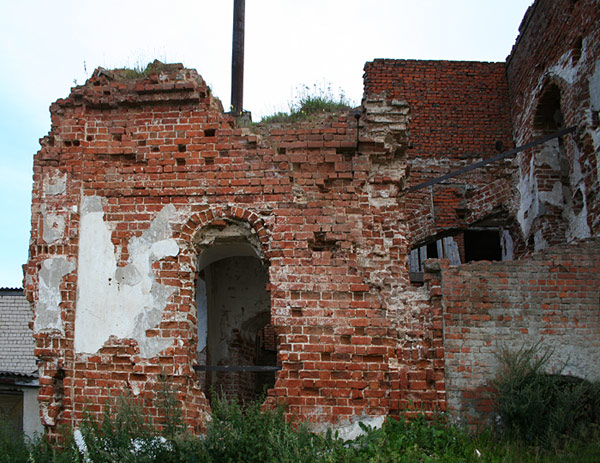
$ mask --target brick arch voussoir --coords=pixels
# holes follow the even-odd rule
[[[255,231],[262,248],[263,255],[268,259],[270,254],[269,251],[269,234],[266,226],[262,218],[256,213],[248,209],[237,206],[212,206],[203,211],[197,212],[191,215],[178,231],[174,232],[174,238],[184,243],[188,243],[191,248],[193,248],[194,239],[203,229],[215,222],[221,220],[233,220],[242,221],[248,223]]]

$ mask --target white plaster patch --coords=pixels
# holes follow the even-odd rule
[[[556,180],[553,185],[552,191],[548,192],[539,192],[539,200],[546,203],[551,204],[558,207],[564,207],[564,202],[563,187],[560,181]]]
[[[43,239],[47,244],[51,244],[62,239],[64,237],[65,223],[65,217],[60,214],[47,212],[46,206],[42,204],[41,210],[43,221]]]
[[[52,426],[56,425],[54,420],[50,415],[48,409],[48,404],[44,403],[40,403],[41,416],[42,414],[41,419],[43,424],[48,426]]]
[[[362,428],[361,424],[369,428],[378,429],[382,427],[385,420],[385,416],[368,416],[364,414],[351,420],[346,420],[335,425],[331,426],[329,424],[321,423],[311,425],[312,431],[317,433],[324,434],[330,429],[337,433],[339,439],[345,440],[351,440],[366,433]],[[319,411],[315,410],[316,415],[321,412]]]
[[[43,184],[43,190],[45,195],[49,196],[60,195],[66,193],[67,173],[62,174],[58,169],[54,170],[49,172],[44,173]]]
[[[556,171],[560,171],[560,149],[558,139],[553,139],[543,144],[540,151],[535,155],[535,166],[541,166],[545,164],[549,166]]]
[[[532,157],[530,164],[529,172],[525,177],[521,171],[518,189],[520,194],[520,198],[519,209],[517,213],[517,221],[518,221],[524,236],[529,236],[529,234],[533,220],[537,215],[539,207],[539,202],[537,184],[534,174],[534,162]]]
[[[595,65],[594,71],[589,81],[590,105],[592,111],[600,113],[600,59],[598,60]],[[600,174],[600,128],[593,129],[595,130],[588,129],[588,132],[591,136],[594,146],[594,151],[597,157],[596,161],[598,177]],[[596,116],[600,118],[600,114]]]
[[[341,423],[333,428],[338,434],[339,438],[345,441],[354,439],[361,435],[365,434],[361,426],[361,424],[369,428],[380,429],[385,421],[385,416],[370,416],[362,415],[364,416],[358,417],[351,422],[347,422]]]
[[[539,251],[548,247],[548,243],[547,242],[544,238],[541,230],[537,230],[534,236],[534,249],[535,251]]]
[[[554,76],[558,77],[562,79],[566,82],[572,85],[576,81],[578,73],[578,67],[571,64],[571,52],[569,51],[561,56],[557,64],[548,68],[548,74]]]
[[[128,248],[130,257],[127,267],[117,267],[114,245],[111,240],[111,230],[105,220],[100,197],[93,196],[82,199],[80,230],[77,310],[75,324],[75,350],[79,353],[96,353],[111,336],[134,339],[138,342],[141,357],[150,358],[156,356],[162,350],[172,344],[172,340],[157,337],[147,338],[145,332],[160,323],[167,301],[176,289],[157,283],[152,267],[152,263],[168,256],[176,256],[180,250],[177,244],[171,237],[169,221],[176,213],[174,205],[165,206],[142,235],[131,239]]]
[[[579,151],[576,143],[572,142],[571,137],[569,140],[570,145],[570,149],[573,154],[573,162],[571,166],[572,167],[571,180],[571,185],[579,185],[584,179],[583,170],[582,172],[580,158],[581,160],[581,154]]]
[[[376,187],[371,184],[366,184],[365,190],[367,194],[367,198],[370,205],[376,208],[381,209],[397,205],[397,200],[396,198],[398,193],[397,189],[394,185],[390,185],[386,190],[380,187]]]
[[[573,212],[572,208],[569,208],[568,223],[568,228],[566,232],[567,237],[567,241],[571,241],[575,239],[581,239],[591,237],[591,231],[587,221],[587,205],[585,201],[585,195],[582,190],[583,204],[582,209],[579,214],[575,215]],[[582,188],[583,190],[583,183]]]
[[[62,301],[60,287],[63,277],[74,270],[75,265],[64,257],[53,257],[43,261],[39,274],[38,298],[35,309],[36,317],[34,323],[34,333],[39,333],[43,331],[58,331],[64,334],[60,305]]]

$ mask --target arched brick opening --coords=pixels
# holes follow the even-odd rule
[[[195,262],[195,277],[194,298],[196,306],[197,322],[196,326],[197,346],[195,354],[197,362],[197,377],[201,388],[208,398],[212,391],[240,401],[253,401],[274,386],[277,360],[277,342],[271,322],[271,297],[269,291],[269,261],[266,255],[264,226],[258,217],[246,210],[235,208],[204,213],[205,220],[189,219],[197,224],[195,232],[190,233]]]

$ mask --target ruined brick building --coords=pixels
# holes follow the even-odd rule
[[[127,390],[146,401],[148,415],[159,413],[151,399],[160,372],[169,376],[189,425],[202,428],[208,411],[207,390],[211,385],[246,399],[268,386],[268,402],[283,401],[291,414],[318,425],[348,426],[360,419],[375,423],[410,408],[442,409],[473,422],[490,408],[483,390],[498,368],[493,354],[502,345],[528,345],[539,341],[555,348],[554,362],[565,365],[564,373],[597,380],[600,355],[600,308],[599,299],[600,5],[597,0],[539,0],[527,11],[516,43],[506,63],[393,60],[376,60],[365,65],[364,96],[358,119],[351,112],[290,125],[238,127],[197,73],[178,65],[158,65],[150,76],[127,80],[123,72],[98,69],[88,81],[51,106],[52,128],[35,157],[30,258],[25,267],[25,291],[34,308],[42,420],[51,432],[60,423],[78,422],[84,409],[99,413],[105,401]],[[547,136],[549,140],[437,183],[421,184]]]

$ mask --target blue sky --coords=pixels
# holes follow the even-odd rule
[[[0,199],[0,287],[21,287],[22,265],[26,262],[29,236],[32,166],[33,155],[39,148],[38,140],[50,131],[49,105],[54,101],[67,96],[72,86],[84,83],[98,65],[106,68],[144,66],[155,58],[168,62],[181,62],[187,67],[197,69],[226,107],[229,107],[233,0],[160,0],[105,0],[101,2],[60,0],[4,0],[0,5]],[[254,120],[278,110],[285,110],[303,85],[331,86],[336,93],[340,89],[356,104],[361,103],[363,63],[377,58],[434,59],[504,61],[516,39],[520,22],[532,0],[246,0],[246,19],[244,108],[252,112]]]

